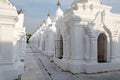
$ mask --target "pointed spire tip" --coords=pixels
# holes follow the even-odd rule
[[[59,0],[58,1],[57,6],[61,6],[61,4]]]
[[[49,11],[47,16],[51,16],[50,15]]]

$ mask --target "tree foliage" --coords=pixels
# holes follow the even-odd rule
[[[28,44],[29,42],[29,40],[32,35],[33,34],[26,34],[27,42]]]

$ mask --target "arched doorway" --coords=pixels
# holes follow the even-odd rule
[[[98,55],[98,62],[100,63],[107,62],[107,38],[105,34],[103,33],[101,33],[98,37],[97,43]]]
[[[42,43],[42,50],[45,51],[45,40],[43,40]]]
[[[63,57],[63,38],[61,34],[60,37],[60,54],[59,58],[62,59]]]

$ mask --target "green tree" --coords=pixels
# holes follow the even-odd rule
[[[33,34],[26,34],[27,42],[28,44],[29,42],[29,40],[32,35]]]

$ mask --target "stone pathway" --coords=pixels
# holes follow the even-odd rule
[[[47,74],[44,69],[41,65],[42,64],[38,64],[34,56],[32,55],[35,53],[37,53],[33,51],[29,45],[27,48],[27,53],[25,59],[25,72],[23,76],[22,75],[22,80],[50,80],[49,76]]]
[[[67,72],[65,72],[57,66],[55,65],[52,59],[53,58],[50,58],[46,56],[45,56],[36,48],[32,46],[28,45],[27,50],[27,52],[25,60],[26,70],[25,68],[25,73],[22,78],[22,80],[120,80],[120,71],[111,72],[107,73],[91,74],[74,74]]]

